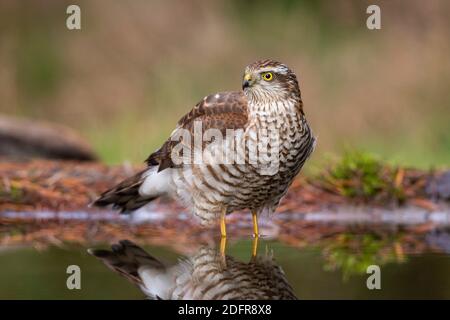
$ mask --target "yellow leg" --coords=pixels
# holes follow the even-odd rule
[[[222,238],[225,237],[226,237],[226,220],[225,222],[226,216],[226,208],[225,206],[222,210],[220,220],[220,229]]]
[[[225,237],[221,237],[220,244],[220,253],[222,257],[225,257],[226,251],[226,246],[227,238]]]
[[[226,220],[225,222],[226,215],[226,208],[223,208],[221,213],[220,222],[221,239],[220,242],[220,252],[222,264],[222,268],[226,268],[226,243],[227,239],[226,234]]]
[[[252,210],[252,214],[253,230],[253,234],[255,238],[259,237],[258,223],[257,212],[254,210]]]
[[[256,236],[253,238],[252,247],[252,258],[255,258],[257,255],[258,244],[259,238],[260,237]]]

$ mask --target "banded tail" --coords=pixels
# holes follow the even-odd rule
[[[121,213],[128,213],[131,211],[138,209],[162,195],[167,193],[169,189],[169,184],[171,169],[167,169],[157,173],[157,167],[151,167],[132,176],[126,179],[114,187],[101,194],[99,198],[92,203],[92,205],[102,207],[112,205],[114,209],[119,209]]]
[[[122,240],[111,246],[111,250],[95,249],[87,249],[88,253],[100,259],[107,267],[123,276],[133,283],[140,287],[149,297],[157,299],[164,295],[164,291],[156,281],[152,281],[155,275],[164,275],[167,271],[166,267],[158,260],[150,255],[140,247],[128,240]]]

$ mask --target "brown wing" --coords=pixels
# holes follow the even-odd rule
[[[224,92],[213,95],[209,95],[200,102],[188,113],[179,120],[177,128],[174,132],[181,128],[188,130],[193,134],[194,127],[194,123],[197,119],[202,122],[202,128],[203,132],[208,129],[219,129],[224,135],[227,129],[241,129],[245,127],[248,119],[247,102],[246,98],[242,92]],[[147,158],[146,163],[150,166],[159,166],[158,171],[175,166],[171,159],[171,154],[172,150],[180,141],[169,138],[161,147]]]

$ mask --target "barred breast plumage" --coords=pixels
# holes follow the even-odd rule
[[[122,275],[139,286],[148,297],[153,299],[194,300],[263,299],[296,299],[293,289],[288,282],[282,269],[276,263],[271,255],[253,257],[249,263],[239,261],[230,256],[223,256],[214,248],[205,246],[199,248],[195,254],[182,260],[174,266],[166,266],[133,243],[126,239],[112,246],[112,250],[90,249],[89,253],[101,259],[106,266]]]
[[[296,113],[294,102],[281,106],[277,112],[264,114],[258,105],[248,107],[251,109],[249,123],[243,134],[243,141],[253,141],[256,145],[258,133],[266,130],[269,134],[269,145],[273,146],[279,143],[279,154],[276,173],[261,173],[261,163],[249,164],[249,149],[245,150],[246,164],[202,164],[186,166],[172,171],[173,192],[184,200],[187,207],[193,208],[193,212],[199,217],[204,224],[214,222],[219,215],[222,207],[226,204],[228,212],[250,208],[260,212],[265,209],[271,212],[275,209],[282,197],[312,151],[314,144],[314,138],[304,116]],[[277,137],[270,137],[270,132],[279,133]],[[280,118],[281,108],[285,108],[284,115]],[[220,94],[229,95],[234,93]]]
[[[313,150],[316,141],[304,115],[300,91],[296,76],[287,66],[272,60],[260,60],[246,67],[242,91],[234,92],[225,92],[207,96],[179,121],[177,127],[165,143],[147,159],[148,168],[103,194],[95,203],[101,206],[112,204],[125,212],[134,210],[163,194],[168,194],[179,199],[198,216],[203,224],[215,222],[219,216],[238,210],[249,209],[256,215],[265,210],[270,212],[274,211],[290,185]],[[225,139],[217,144],[219,135],[226,136],[233,129],[233,139]],[[232,155],[232,162],[228,157],[225,162],[222,154]],[[196,154],[202,154],[201,161],[197,161]],[[199,140],[195,134],[200,134]]]

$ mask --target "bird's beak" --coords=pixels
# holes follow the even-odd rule
[[[244,76],[242,87],[243,91],[246,88],[250,87],[250,86],[252,82],[252,78],[251,74],[247,73]]]

